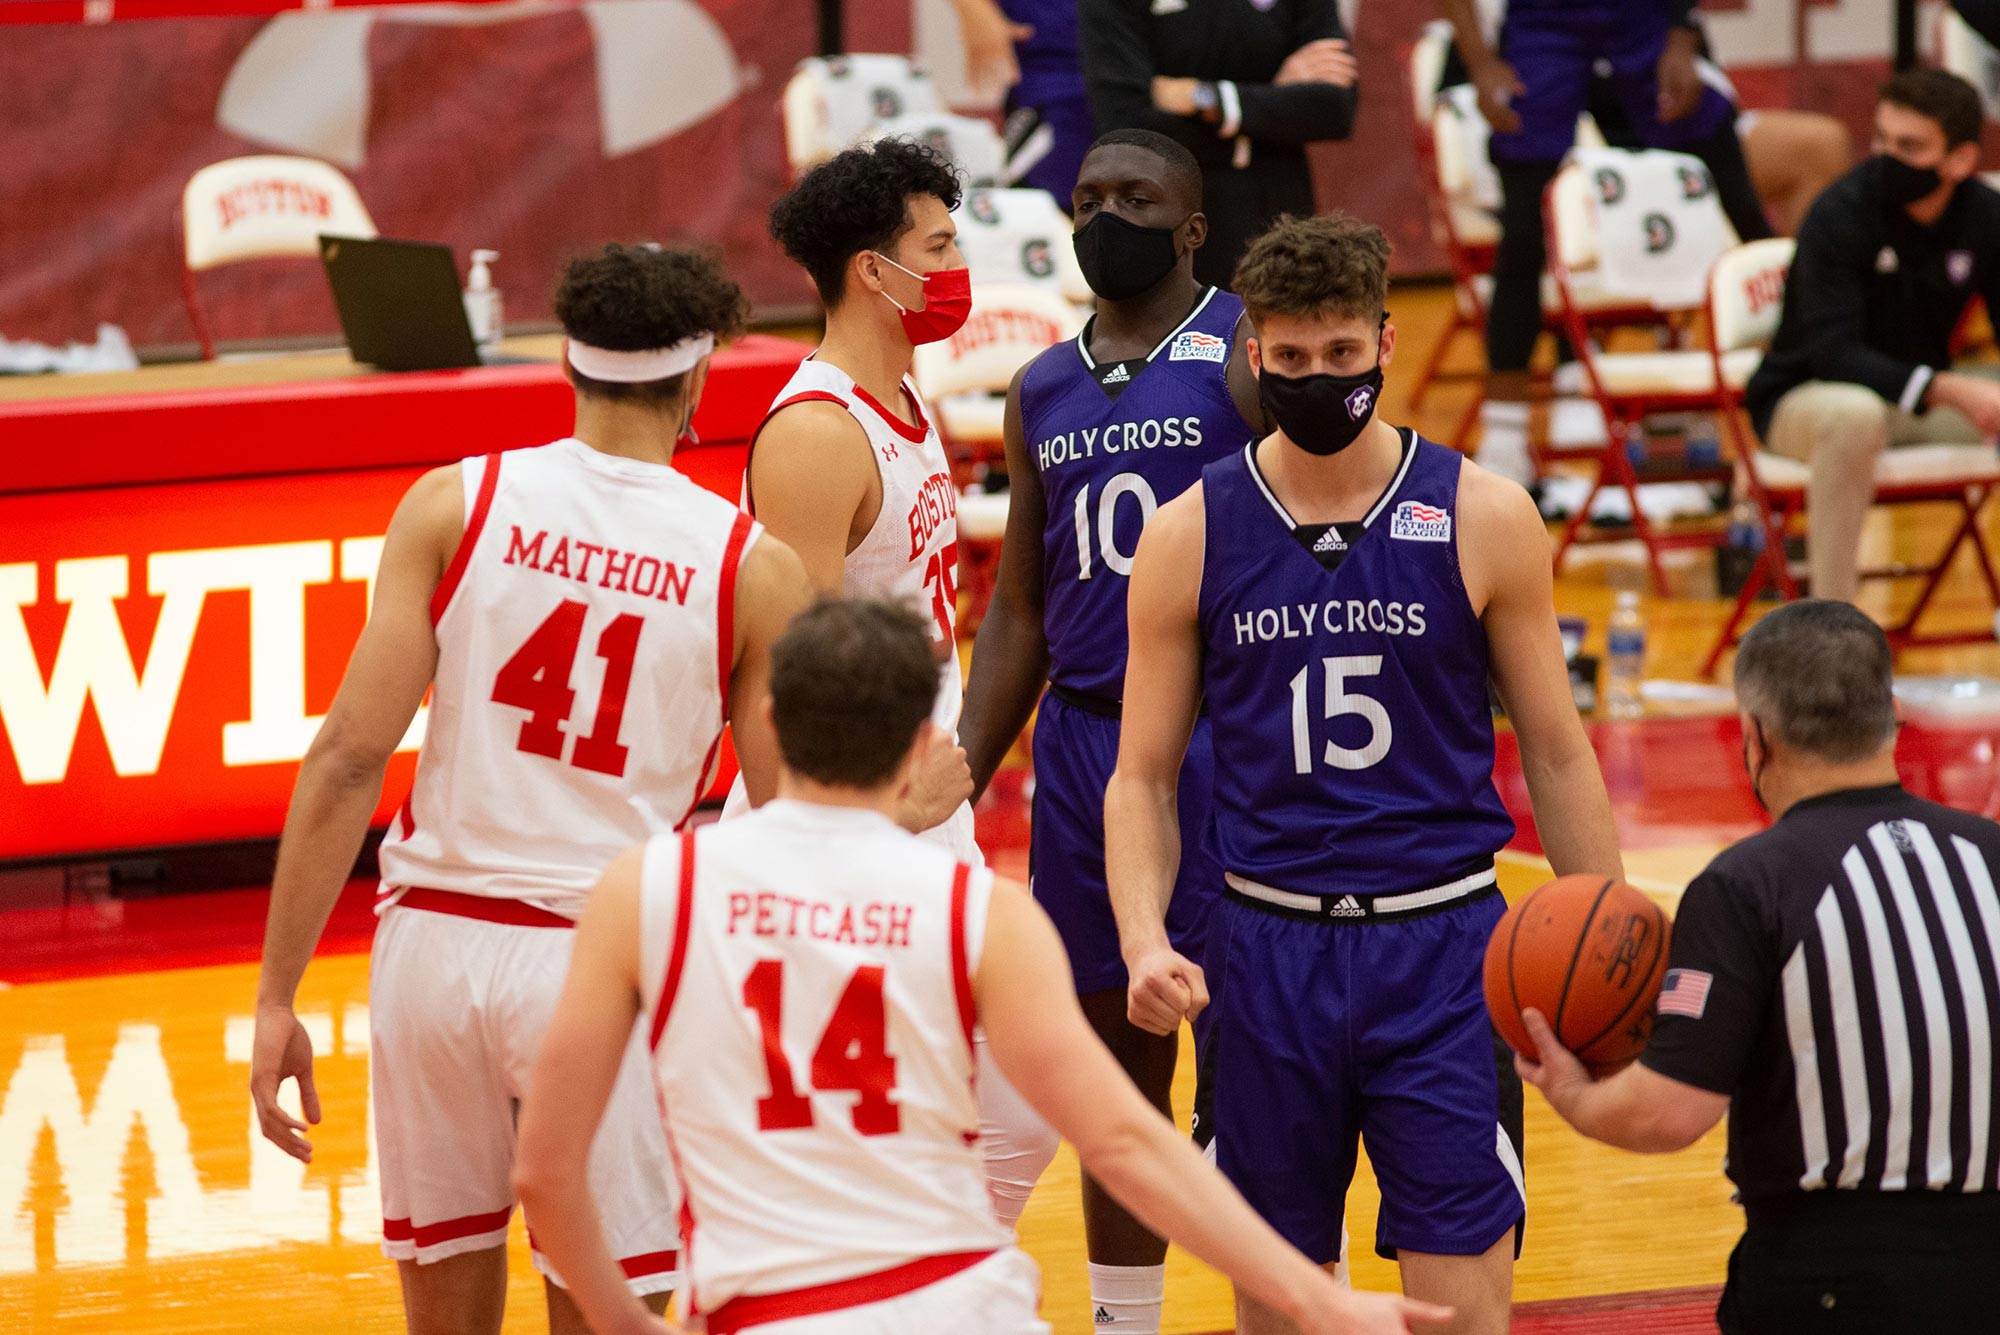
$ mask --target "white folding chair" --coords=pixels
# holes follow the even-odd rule
[[[967,486],[980,480],[981,466],[1004,460],[1005,393],[1019,369],[1046,349],[1076,335],[1085,320],[1084,313],[1048,287],[1016,283],[978,284],[973,288],[972,315],[952,338],[917,347],[912,373],[919,390],[929,402],[961,487],[958,515],[961,554],[962,630],[975,627],[989,599],[1008,512],[1008,493]]]
[[[880,120],[863,133],[860,143],[891,137],[914,139],[931,147],[954,163],[973,187],[1006,184],[1007,157],[1004,139],[989,121],[943,112],[917,112]]]
[[[1612,353],[1601,346],[1581,294],[1590,282],[1609,299],[1649,308],[1655,321],[1690,317],[1703,307],[1699,278],[1736,239],[1716,197],[1713,182],[1700,160],[1682,154],[1595,149],[1577,151],[1553,179],[1543,199],[1547,249],[1565,326],[1607,429],[1604,444],[1580,451],[1544,448],[1543,458],[1586,462],[1595,466],[1590,490],[1573,514],[1556,549],[1558,567],[1574,542],[1623,539],[1628,534],[1589,529],[1592,501],[1607,485],[1625,489],[1632,508],[1632,534],[1644,544],[1655,587],[1663,595],[1668,591],[1660,554],[1669,547],[1713,545],[1714,534],[1658,533],[1639,503],[1640,482],[1727,480],[1730,471],[1719,462],[1653,471],[1642,479],[1632,451],[1644,451],[1643,420],[1655,412],[1720,411],[1722,402],[1716,362],[1700,349]],[[1740,388],[1758,358],[1754,353],[1726,354],[1719,363],[1723,377]]]
[[[932,80],[906,56],[870,53],[805,59],[785,86],[782,107],[788,161],[794,176],[854,143],[878,123],[906,115],[942,113],[943,108]]]
[[[1795,519],[1804,519],[1810,469],[1806,463],[1762,450],[1752,437],[1739,402],[1743,377],[1730,370],[1730,358],[1759,359],[1778,329],[1794,241],[1775,237],[1734,247],[1717,261],[1710,274],[1706,304],[1712,366],[1721,388],[1722,421],[1764,531],[1763,549],[1704,663],[1703,675],[1713,675],[1724,653],[1738,641],[1738,631],[1755,600],[1772,587],[1788,600],[1799,593],[1784,545]],[[1885,450],[1875,464],[1876,504],[1951,503],[1960,506],[1961,522],[1934,564],[1863,571],[1863,578],[1921,577],[1924,581],[1915,603],[1888,633],[1894,647],[1974,643],[1991,639],[1991,630],[1919,635],[1914,629],[1962,545],[1971,544],[1992,601],[2000,607],[2000,581],[1977,521],[1981,508],[2000,481],[2000,458],[1988,444],[1927,444]]]
[[[182,191],[183,297],[205,360],[215,358],[214,339],[198,298],[196,275],[218,267],[259,259],[316,256],[321,233],[370,238],[378,232],[354,185],[338,168],[315,159],[280,155],[256,155],[223,160],[196,171]]]
[[[1047,191],[1025,188],[970,188],[953,216],[958,229],[957,243],[976,284],[1025,284],[1055,291],[1073,303],[1089,305],[1093,295],[1075,257],[1070,218]]]

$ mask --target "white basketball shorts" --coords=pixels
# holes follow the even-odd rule
[[[575,934],[566,927],[520,925],[541,912],[514,902],[421,891],[427,902],[449,904],[467,914],[513,916],[512,922],[400,905],[386,909],[374,938],[371,968],[371,1085],[384,1217],[383,1250],[392,1259],[427,1263],[504,1244],[514,1201],[511,1183],[517,1118],[536,1055],[563,985]],[[636,1026],[590,1154],[591,1187],[608,1243],[637,1295],[672,1290],[678,1280],[678,1204],[643,1035]],[[559,1284],[538,1251],[533,1264]]]

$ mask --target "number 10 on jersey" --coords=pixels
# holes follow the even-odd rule
[[[1148,523],[1158,507],[1156,495],[1144,475],[1129,472],[1115,475],[1106,482],[1099,494],[1096,509],[1096,537],[1093,545],[1090,490],[1087,484],[1079,489],[1074,503],[1074,523],[1079,563],[1079,581],[1093,578],[1094,554],[1111,572],[1130,578],[1134,553],[1120,552],[1113,535],[1113,525],[1119,500],[1128,495],[1136,498],[1140,508],[1140,527]]]

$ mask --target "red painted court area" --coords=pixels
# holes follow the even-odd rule
[[[60,905],[0,911],[0,980],[15,985],[54,979],[255,961],[261,941],[267,891],[244,889],[160,897],[118,898],[81,891]],[[1763,820],[1742,769],[1740,724],[1733,716],[1598,723],[1589,729],[1615,808],[1623,847],[1629,851],[1719,847],[1762,828]],[[2000,766],[1994,762],[2000,728],[1986,722],[1955,726],[1915,720],[1904,725],[1898,752],[1906,783],[1917,794],[1969,811],[2000,817]],[[980,843],[999,872],[1025,880],[1029,824],[1028,775],[1019,769],[1000,774],[977,812]],[[373,933],[374,880],[351,881],[331,916],[320,954],[365,952]],[[1518,825],[1513,851],[1541,855],[1514,735],[1501,733],[1495,781]]]

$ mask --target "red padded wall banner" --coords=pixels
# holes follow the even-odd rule
[[[194,336],[181,295],[181,191],[194,171],[222,159],[264,152],[322,158],[349,174],[383,235],[450,244],[463,271],[474,246],[501,252],[493,273],[512,322],[548,320],[563,263],[612,239],[714,249],[760,307],[809,305],[809,282],[767,239],[764,216],[787,182],[778,99],[794,66],[818,48],[814,0],[632,0],[586,5],[505,4],[348,6],[271,14],[276,0],[238,0],[201,9],[240,16],[0,26],[0,106],[6,109],[7,151],[0,155],[0,235],[13,262],[0,263],[0,334],[55,344],[92,338],[100,320],[122,325],[137,346],[192,343]],[[317,259],[244,263],[200,275],[200,299],[219,340],[331,333],[339,328]],[[115,18],[140,12],[126,3],[90,3]]]

